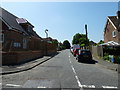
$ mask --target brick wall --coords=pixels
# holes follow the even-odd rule
[[[57,48],[56,50],[57,46],[56,45],[51,43],[47,43],[46,41],[42,40],[39,38],[32,36],[34,37],[26,36],[16,30],[7,30],[5,27],[3,31],[4,35],[4,41],[3,45],[0,45],[1,48],[0,49],[2,49],[2,63],[5,64],[17,64],[28,61],[32,59],[33,59],[44,56],[45,55],[50,55],[57,52]],[[27,47],[25,48],[23,48],[23,41],[24,37],[27,41]],[[21,46],[19,47],[15,47],[14,44],[16,42],[21,44]]]
[[[57,52],[57,48],[56,44],[48,43],[47,46],[47,54],[49,55],[53,54]]]
[[[117,36],[115,37],[112,36],[112,33],[115,29],[111,23],[109,22],[107,25],[106,29],[104,33],[104,41],[105,43],[111,41],[120,42],[120,38],[119,35],[120,37],[120,32],[117,31],[119,30],[116,30],[117,34]]]
[[[22,52],[10,52],[4,53],[6,52],[2,53],[2,63],[3,65],[8,64],[19,64],[23,62],[30,61],[30,60],[38,58],[43,56],[43,55],[42,51],[26,51]]]

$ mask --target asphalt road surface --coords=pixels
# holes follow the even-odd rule
[[[64,88],[69,89],[78,88],[81,90],[81,89],[90,88],[110,88],[117,89],[118,87],[118,74],[117,72],[103,67],[96,62],[92,63],[88,62],[78,62],[75,58],[70,52],[69,50],[65,50],[63,51],[62,51],[57,55],[51,59],[34,68],[30,70],[12,74],[2,76],[2,84],[3,88]]]

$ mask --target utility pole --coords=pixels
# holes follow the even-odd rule
[[[86,36],[86,41],[88,38],[87,28],[87,24],[85,24]]]
[[[85,28],[86,34],[86,42],[88,40],[88,36],[87,29],[87,24],[85,24]],[[87,46],[87,45],[86,44],[86,46]]]

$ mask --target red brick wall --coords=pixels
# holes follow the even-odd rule
[[[47,45],[47,54],[49,55],[53,54],[57,52],[57,46],[55,44],[49,43]]]
[[[4,30],[4,37],[3,50],[1,51],[24,51],[28,49],[23,49],[23,38],[24,38],[28,39],[29,42],[29,39],[29,38],[23,35],[23,34],[16,31],[10,30]],[[16,43],[14,42],[22,44],[21,45],[21,47],[15,47],[14,48],[13,43]]]
[[[46,55],[48,55],[49,53],[49,55],[57,52],[57,48],[55,44],[47,43],[46,41],[42,41],[41,39],[34,37],[26,36],[16,30],[8,30],[8,28],[4,25],[3,25],[4,41],[3,45],[2,46],[2,60],[3,64],[18,64],[22,62],[30,60],[36,58]],[[27,47],[25,50],[23,47],[23,38],[26,38],[27,40]],[[13,44],[15,42],[21,43],[21,47],[14,47]]]
[[[5,64],[18,64],[23,62],[28,61],[32,59],[38,58],[43,56],[43,53],[40,51],[26,51],[22,52],[12,52],[2,53],[2,62],[3,66]]]
[[[115,29],[111,23],[109,21],[109,24],[107,24],[106,29],[104,33],[104,41],[105,43],[109,41],[111,41],[120,42],[120,31],[119,33],[116,29],[117,33],[117,36],[115,37],[112,36],[112,33]],[[118,40],[118,38],[119,38],[119,39]]]

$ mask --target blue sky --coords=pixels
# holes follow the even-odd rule
[[[42,37],[44,38],[45,36],[45,29],[46,29],[50,30],[48,32],[49,37],[51,37],[57,39],[62,42],[65,40],[69,40],[71,44],[71,42],[74,34],[75,35],[77,33],[85,34],[85,32],[84,25],[87,24],[88,26],[88,38],[93,41],[98,42],[102,39],[104,38],[103,33],[106,22],[107,15],[108,16],[115,16],[117,11],[118,11],[118,3],[116,2],[5,2],[1,4],[2,7],[13,14],[21,18],[25,18],[26,19],[35,26],[34,30]]]

